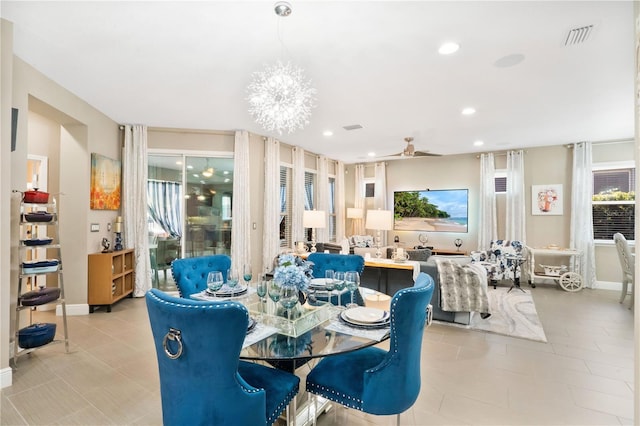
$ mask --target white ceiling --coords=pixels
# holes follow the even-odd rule
[[[161,127],[226,130],[243,129],[267,135],[247,113],[246,89],[252,73],[281,58],[302,66],[317,90],[317,107],[313,110],[310,124],[304,130],[278,137],[281,141],[348,162],[366,161],[369,150],[382,156],[398,153],[405,147],[405,136],[413,136],[416,150],[450,154],[627,138],[634,136],[634,22],[632,1],[440,2],[295,1],[291,16],[279,19],[273,11],[274,1],[158,2],[57,2],[1,1],[2,17],[14,23],[14,50],[15,54],[119,123],[138,123]],[[569,29],[594,24],[594,29],[586,43],[564,46]],[[452,39],[462,48],[451,56],[437,54],[439,44]],[[525,55],[523,61],[513,67],[497,67],[496,61],[513,54]],[[471,105],[478,111],[473,117],[461,116],[460,110]],[[364,129],[347,131],[341,127],[360,123]],[[478,138],[486,143],[480,148],[471,145]],[[328,129],[335,133],[329,138],[321,134]],[[284,47],[278,41],[278,24]]]

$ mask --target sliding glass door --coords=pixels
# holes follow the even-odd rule
[[[156,263],[158,269],[168,268],[173,259],[179,257],[192,257],[210,254],[229,254],[231,245],[231,228],[233,197],[233,158],[224,158],[208,156],[200,156],[149,154],[148,159],[148,219],[151,248],[156,248]],[[152,265],[154,260],[152,250]]]

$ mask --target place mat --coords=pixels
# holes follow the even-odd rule
[[[342,322],[338,319],[333,319],[325,328],[325,330],[333,331],[338,332],[349,335],[366,338],[371,340],[382,341],[386,337],[387,337],[391,329],[388,327],[376,329],[369,329],[353,327],[347,324]]]
[[[247,333],[242,347],[243,349],[268,337],[278,332],[278,328],[267,325],[263,323],[258,322],[253,329]]]

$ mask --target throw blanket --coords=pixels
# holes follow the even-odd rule
[[[457,312],[479,312],[484,319],[490,316],[490,309],[487,291],[487,278],[486,271],[482,266],[471,263],[463,266],[452,260],[444,259],[436,259],[438,269],[441,299],[441,307],[444,311]]]

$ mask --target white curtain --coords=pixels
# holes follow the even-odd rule
[[[335,194],[336,222],[336,242],[340,243],[344,237],[345,239],[345,208],[345,181],[344,177],[345,173],[344,163],[340,161],[336,161]]]
[[[578,265],[574,265],[576,271],[580,273],[584,281],[584,287],[592,288],[596,282],[595,263],[595,253],[593,235],[592,208],[593,181],[592,174],[592,150],[591,143],[583,142],[574,144],[573,163],[570,236],[570,247],[582,251],[582,259]]]
[[[151,287],[152,273],[150,262],[148,242],[147,205],[147,181],[148,177],[147,158],[147,126],[139,125],[125,125],[124,129],[123,172],[123,198],[124,246],[135,249],[135,274],[134,297],[143,297]]]
[[[297,146],[293,148],[293,164],[292,195],[292,206],[291,211],[292,219],[291,223],[292,247],[293,250],[296,241],[306,241],[303,224],[303,213],[305,209],[305,168],[304,163],[305,153],[304,149]]]
[[[245,189],[250,187],[250,180],[249,133],[244,130],[235,131],[234,156],[234,169],[233,192],[231,251],[232,267],[236,269],[239,274],[242,274],[243,265],[251,263],[250,255],[251,239],[251,223],[250,192]]]
[[[317,197],[315,210],[324,211],[326,215],[326,227],[316,229],[316,241],[321,242],[325,242],[329,241],[328,236],[328,225],[329,201],[328,203],[329,195],[328,166],[328,159],[324,156],[319,156],[317,160]]]
[[[387,203],[386,169],[386,163],[382,162],[375,163],[374,173],[375,171],[375,186],[374,209],[389,210],[390,208]],[[381,246],[387,246],[387,232],[383,232],[381,236]]]
[[[490,242],[497,239],[497,221],[496,206],[495,183],[495,169],[494,156],[491,152],[486,154],[481,154],[480,161],[480,205],[478,231],[478,249],[485,250],[490,247]]]
[[[364,215],[365,207],[364,180],[365,172],[365,168],[363,164],[359,164],[355,166],[355,176],[354,181],[355,185],[354,192],[354,207],[362,209]],[[353,225],[354,235],[365,235],[364,219],[356,220]]]
[[[265,139],[265,145],[264,168],[265,172],[264,181],[264,220],[262,244],[263,248],[262,271],[266,273],[272,270],[272,264],[273,260],[280,250],[280,241],[279,237],[280,221],[280,149],[279,142],[275,139],[270,137]]]
[[[524,174],[524,153],[521,149],[517,151],[509,151],[507,154],[507,175],[506,208],[506,226],[505,239],[510,240],[517,240],[526,243],[526,237],[525,220],[526,214],[525,210],[526,206],[525,199]]]

